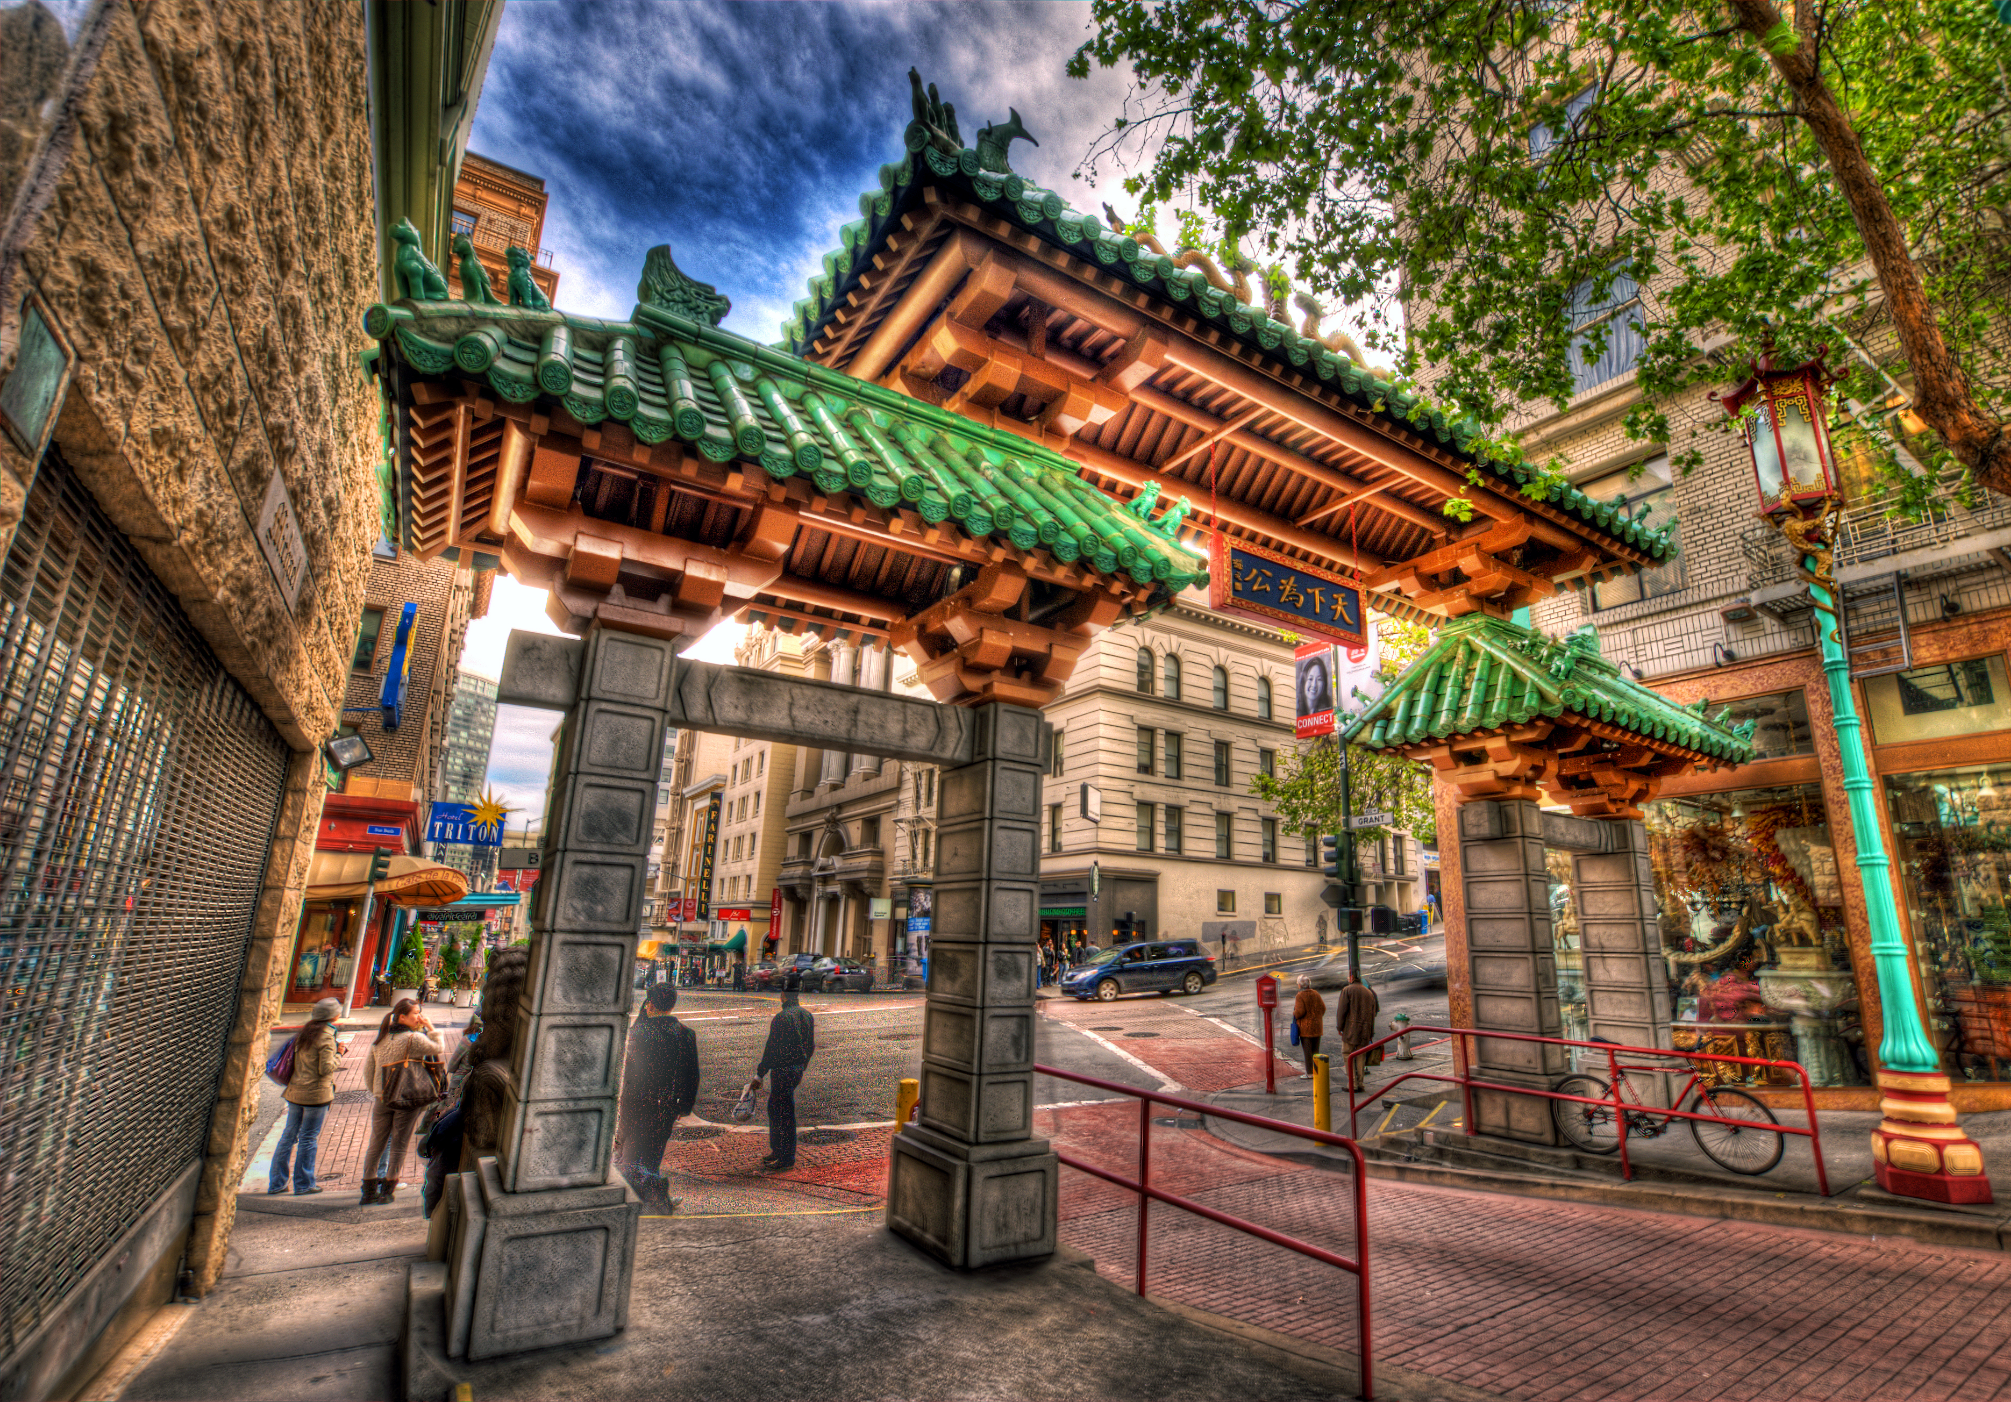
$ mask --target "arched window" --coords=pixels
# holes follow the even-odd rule
[[[1178,654],[1170,653],[1165,656],[1163,667],[1163,696],[1170,700],[1179,700],[1181,696],[1181,660]]]
[[[1225,668],[1218,666],[1213,669],[1213,705],[1215,709],[1225,711],[1229,709],[1229,678]]]
[[[1140,647],[1137,652],[1136,675],[1136,690],[1141,694],[1151,695],[1153,691],[1154,669],[1153,654],[1150,648]]]
[[[1257,684],[1257,713],[1259,719],[1268,720],[1273,719],[1273,708],[1272,685],[1268,677],[1259,677]]]

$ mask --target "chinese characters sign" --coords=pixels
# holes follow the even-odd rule
[[[1335,641],[1358,646],[1366,643],[1360,588],[1325,570],[1257,547],[1231,543],[1218,534],[1211,538],[1210,605],[1212,609],[1238,612],[1301,631],[1311,631]]]

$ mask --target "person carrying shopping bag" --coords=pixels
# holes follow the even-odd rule
[[[286,1107],[286,1126],[272,1157],[268,1182],[269,1195],[286,1192],[290,1166],[293,1195],[305,1195],[323,1192],[315,1178],[318,1138],[328,1107],[334,1097],[334,1082],[344,1051],[335,1034],[335,1022],[342,1008],[339,1000],[331,997],[316,1002],[306,1026],[296,1036],[290,1074],[283,1097]]]
[[[425,1013],[413,998],[402,998],[383,1021],[366,1063],[365,1080],[376,1102],[372,1114],[372,1127],[364,1161],[366,1175],[375,1170],[379,1176],[363,1178],[360,1206],[392,1203],[419,1118],[440,1093],[438,1059],[446,1050]]]

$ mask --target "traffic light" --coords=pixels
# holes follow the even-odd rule
[[[379,847],[374,850],[369,872],[369,879],[372,884],[388,877],[391,860],[394,854],[391,849]]]
[[[1344,875],[1341,869],[1341,858],[1339,848],[1340,839],[1332,834],[1321,837],[1323,867],[1321,872],[1332,881],[1342,880]]]
[[[1369,932],[1378,935],[1388,935],[1396,933],[1396,911],[1387,905],[1377,905],[1369,908]]]

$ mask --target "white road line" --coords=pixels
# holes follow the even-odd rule
[[[1085,1028],[1064,1023],[1077,1033],[1091,1040],[1146,1074],[1159,1080],[1159,1085],[1155,1088],[1162,1093],[1171,1093],[1185,1089],[1182,1085],[1119,1046],[1096,1033]]]

